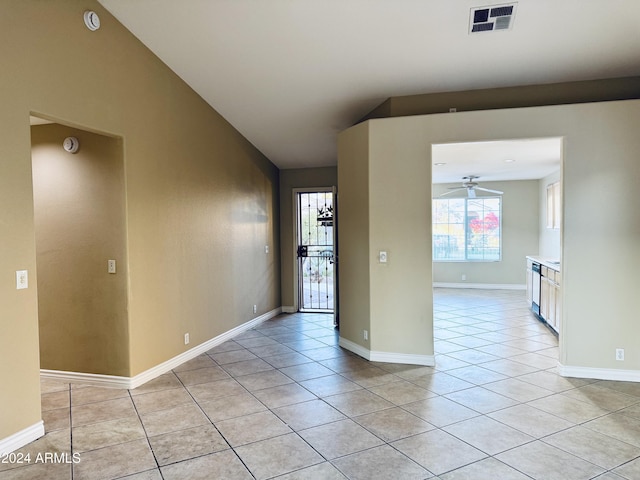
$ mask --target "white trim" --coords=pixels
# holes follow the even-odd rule
[[[344,348],[370,361],[389,363],[394,363],[429,366],[435,366],[435,357],[432,355],[422,355],[399,353],[390,352],[372,351],[356,343],[341,337],[339,339],[339,345]]]
[[[281,313],[281,306],[271,311],[257,317],[201,344],[177,356],[133,377],[132,376],[130,389],[135,388],[169,371],[185,362],[194,358],[238,335]]]
[[[356,343],[346,339],[343,337],[339,337],[339,346],[356,354],[361,357],[365,358],[366,360],[370,360],[370,350]]]
[[[559,374],[564,377],[569,377],[593,379],[619,381],[640,382],[640,370],[630,370],[603,368],[591,367],[570,366],[559,364],[558,367]]]
[[[433,287],[440,288],[476,289],[501,290],[526,290],[526,284],[493,284],[471,283],[455,283],[437,282],[433,282]]]
[[[10,436],[0,440],[0,455],[4,455],[12,452],[45,435],[44,422],[41,420],[36,423]]]
[[[372,361],[388,363],[395,363],[428,366],[435,366],[435,359],[434,355],[423,355],[399,353],[372,351],[370,354],[370,360]]]
[[[282,312],[283,313],[296,313],[297,311],[296,307],[294,306],[283,306],[282,308],[281,306]]]
[[[80,383],[100,387],[128,389],[131,388],[131,377],[87,373],[77,372],[40,369],[40,376],[42,379],[46,379],[62,381],[70,383]]]
[[[71,372],[47,370],[41,370],[41,378],[46,378],[84,383],[104,387],[134,389],[188,361],[248,330],[255,327],[261,323],[278,315],[282,312],[282,307],[277,308],[255,318],[176,356],[133,377],[127,377]]]

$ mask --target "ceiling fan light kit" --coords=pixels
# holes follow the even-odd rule
[[[440,196],[445,196],[461,191],[466,190],[468,198],[476,198],[476,190],[479,191],[490,193],[498,195],[502,195],[504,192],[497,190],[489,189],[477,186],[480,185],[475,180],[481,177],[474,175],[470,175],[462,178],[463,180],[461,187],[449,187],[449,192],[442,193]]]

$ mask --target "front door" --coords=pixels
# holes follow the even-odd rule
[[[300,312],[316,312],[333,313],[335,308],[335,272],[334,237],[335,233],[334,216],[334,193],[332,189],[324,190],[302,191],[296,192],[297,225],[298,302]]]

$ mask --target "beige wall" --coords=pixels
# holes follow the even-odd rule
[[[340,199],[339,222],[340,336],[372,352],[413,355],[433,355],[431,276],[430,260],[431,250],[430,221],[431,167],[424,159],[425,145],[420,142],[403,142],[403,136],[409,131],[416,133],[412,126],[398,122],[392,124],[372,121],[361,124],[340,134],[338,144],[338,168]],[[387,251],[388,263],[378,263],[379,251]],[[363,339],[363,330],[368,330],[369,340]]]
[[[338,268],[340,308],[340,336],[365,348],[370,350],[370,340],[363,340],[363,330],[369,331],[371,326],[370,252],[369,174],[369,122],[350,128],[338,136],[338,178],[339,194],[338,235],[339,241],[338,252],[339,270]],[[344,193],[341,186],[345,186]]]
[[[281,291],[283,307],[297,310],[297,270],[295,236],[294,226],[296,221],[293,200],[293,189],[310,187],[315,188],[337,186],[337,167],[324,167],[320,168],[290,169],[280,171],[280,227],[281,249]]]
[[[0,111],[1,124],[0,135],[4,143],[0,145],[0,226],[0,237],[2,241],[0,249],[0,328],[3,333],[0,337],[0,380],[2,384],[0,391],[0,440],[39,422],[41,418],[40,410],[39,355],[36,284],[37,280],[35,252],[35,233],[34,229],[29,127],[28,114],[15,112],[15,101],[8,100],[4,89],[0,89],[3,100],[3,107]],[[29,289],[16,290],[16,270],[29,270]],[[23,123],[9,120],[13,118],[23,118]],[[0,24],[5,24],[0,14]],[[13,109],[13,115],[6,114]],[[1,50],[4,42],[0,42]]]
[[[372,351],[428,356],[433,354],[432,296],[431,241],[431,163],[424,160],[427,146],[423,141],[405,142],[404,135],[420,137],[420,126],[408,122],[386,123],[382,121],[372,121],[370,126],[369,149],[369,220],[371,327],[370,338]],[[387,263],[379,263],[379,251],[387,251]],[[343,224],[350,220],[340,217]]]
[[[0,59],[3,65],[0,118],[0,274],[0,329],[12,335],[0,335],[0,440],[40,421],[36,250],[29,119],[30,111],[61,123],[122,138],[126,200],[126,226],[129,282],[128,375],[136,375],[255,317],[251,306],[258,305],[258,315],[280,307],[278,170],[95,1],[58,0],[54,2],[6,0],[0,4]],[[99,12],[102,27],[94,33],[85,28],[82,17],[86,8]],[[30,289],[15,290],[15,270],[30,271]],[[185,347],[182,336],[189,331],[192,343]],[[266,255],[264,245],[272,246]]]
[[[431,114],[448,112],[452,108],[456,108],[458,112],[467,111],[581,103],[633,99],[640,98],[640,77],[623,77],[582,81],[535,85],[530,85],[451,92],[445,92],[391,97],[370,112],[364,119]]]
[[[127,269],[125,237],[125,200],[122,143],[117,139],[53,124],[32,127],[33,185],[36,234],[36,262],[38,274],[38,309],[40,340],[41,368],[45,369],[126,376],[129,372],[127,298]],[[62,148],[63,138],[74,136],[80,141],[80,150],[73,155]],[[117,260],[117,274],[108,274],[107,259]]]
[[[431,144],[438,143],[562,136],[564,140],[563,203],[562,299],[563,303],[560,357],[561,365],[575,369],[625,370],[637,376],[640,369],[640,338],[637,334],[637,272],[640,268],[640,254],[637,247],[640,218],[635,207],[640,201],[640,191],[635,187],[640,174],[640,139],[636,131],[640,116],[640,100],[469,112],[372,120],[353,128],[369,133],[368,143],[375,146],[369,154],[370,168],[377,151],[386,150],[391,156],[397,145],[399,154],[394,156],[394,168],[403,170],[405,165],[420,161],[431,165]],[[389,185],[393,186],[396,195],[406,197],[401,204],[413,202],[419,205],[425,222],[430,222],[430,203],[422,191],[430,189],[426,183],[421,191],[413,178],[398,182],[382,182],[369,186],[367,203],[356,210],[375,215],[375,209],[389,199]],[[383,247],[389,249],[391,263],[397,247],[400,254],[410,232],[426,247],[430,247],[430,228],[408,229],[406,223],[404,228],[378,230],[372,227],[368,241],[371,252],[368,266],[372,273],[378,269],[373,253]],[[394,319],[414,315],[425,299],[414,296],[408,299],[399,286],[392,290],[376,291],[396,307],[394,317],[385,319],[391,329]],[[341,148],[339,170],[342,222],[348,223],[343,212],[351,210],[345,199],[362,187],[352,188],[340,174],[353,159],[354,166],[367,162],[339,142]],[[341,275],[351,275],[350,281],[369,285],[368,269],[362,265],[348,270],[342,262]],[[372,326],[378,299],[374,300],[374,288],[363,291],[361,303],[370,302]],[[615,362],[615,348],[626,348],[625,362]],[[349,129],[339,137],[345,143],[356,134]],[[428,329],[432,328],[431,312],[426,312]],[[431,259],[419,268],[431,271]],[[431,298],[430,286],[424,286],[424,296]],[[607,203],[596,192],[607,191]],[[409,267],[407,279],[413,278],[413,267]],[[616,205],[614,215],[608,205]],[[349,320],[342,317],[343,328]],[[358,318],[358,326],[367,320]],[[395,280],[403,282],[402,273]],[[412,288],[409,281],[405,281],[406,288]],[[422,168],[415,173],[424,176]]]
[[[524,180],[522,181],[496,182],[481,182],[482,187],[503,191],[502,200],[502,259],[498,262],[433,262],[433,282],[456,283],[469,283],[515,285],[525,285],[526,255],[534,255],[538,253],[539,194],[537,180]],[[446,192],[448,187],[456,187],[460,184],[433,184],[433,198],[437,198],[441,194]],[[462,274],[466,275],[466,281],[462,280]]]

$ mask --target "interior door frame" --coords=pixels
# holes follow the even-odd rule
[[[331,192],[333,196],[334,208],[334,226],[333,231],[334,265],[334,309],[333,314],[335,324],[338,317],[338,297],[337,278],[338,274],[337,251],[337,210],[336,206],[337,200],[337,189],[335,186],[323,187],[301,187],[292,189],[293,216],[292,220],[293,224],[293,271],[293,286],[294,312],[300,312],[300,296],[299,269],[297,253],[297,249],[299,240],[298,225],[299,206],[298,201],[298,194],[303,193],[314,193]]]

